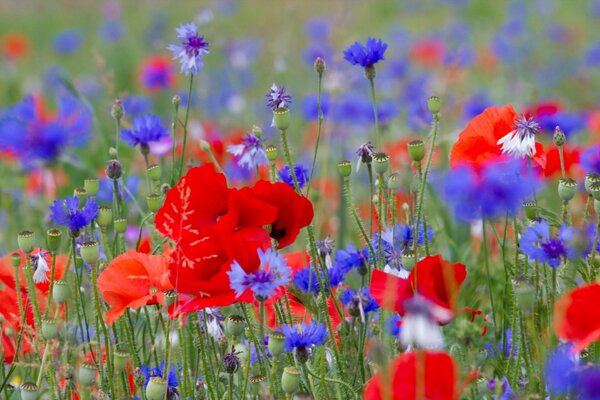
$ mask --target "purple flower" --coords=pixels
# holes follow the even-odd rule
[[[302,189],[308,182],[310,178],[308,169],[300,164],[294,164],[294,173],[295,173],[299,188]],[[279,175],[282,181],[290,186],[294,189],[294,184],[293,179],[290,168],[288,164],[279,170]]]
[[[519,242],[520,250],[532,259],[549,265],[554,268],[558,267],[561,262],[561,257],[575,258],[576,254],[571,249],[569,243],[574,233],[573,229],[564,225],[560,228],[559,236],[555,237],[550,236],[550,228],[548,222],[544,220],[536,221],[533,226],[529,226],[522,234]]]
[[[82,37],[80,32],[76,30],[68,30],[60,33],[55,36],[53,43],[54,51],[59,54],[68,54],[74,52],[80,48],[82,41]]]
[[[247,290],[252,290],[255,296],[258,300],[263,301],[275,294],[280,287],[286,285],[290,280],[291,271],[284,258],[273,250],[269,249],[265,252],[258,248],[258,254],[260,261],[260,269],[252,273],[247,273],[236,260],[231,266],[231,271],[226,272],[230,279],[230,287],[235,290],[238,299]]]
[[[285,91],[285,87],[278,87],[274,82],[268,94],[266,95],[268,107],[274,111],[278,109],[288,109],[292,99],[290,95]]]
[[[356,42],[347,48],[344,52],[344,59],[351,63],[353,65],[359,65],[364,68],[369,67],[384,59],[384,55],[388,45],[381,40],[382,39],[367,38],[365,45],[359,42]]]
[[[441,183],[443,195],[457,218],[464,221],[471,221],[482,218],[492,219],[509,215],[515,215],[520,209],[523,201],[533,194],[538,182],[537,178],[525,171],[521,162],[516,160],[507,162],[487,165],[479,174],[470,166],[461,166],[448,172]]]
[[[600,145],[596,145],[586,149],[581,155],[581,165],[586,174],[600,174]]]
[[[291,326],[286,324],[281,326],[281,332],[285,335],[284,348],[284,352],[289,352],[299,348],[309,348],[313,346],[320,346],[324,344],[327,337],[327,330],[323,324],[316,322],[311,322],[310,324],[302,323],[301,325]]]
[[[198,73],[204,65],[203,56],[209,53],[208,48],[209,43],[205,41],[203,36],[198,35],[196,25],[192,23],[180,25],[176,30],[179,38],[181,40],[180,44],[172,44],[167,47],[173,54],[173,59],[179,59],[181,66],[181,72],[187,75],[191,73],[194,74]]]
[[[68,227],[73,232],[77,232],[86,226],[90,224],[93,219],[98,215],[98,205],[94,199],[88,199],[85,205],[79,210],[79,201],[78,197],[74,196],[65,198],[64,202],[59,198],[54,201],[54,205],[50,207],[52,220],[58,225]]]
[[[269,162],[262,144],[262,139],[252,134],[248,134],[242,141],[242,143],[237,145],[229,145],[226,151],[236,156],[238,165],[246,168],[251,171],[261,165],[268,165]]]
[[[375,311],[380,308],[375,300],[371,295],[368,288],[362,287],[360,290],[356,291],[352,289],[347,289],[340,297],[340,301],[345,305],[355,310],[359,310],[362,317],[366,314],[370,312]]]
[[[133,129],[128,130],[124,129],[121,132],[121,137],[129,146],[135,146],[139,144],[142,148],[149,146],[149,143],[153,142],[157,142],[170,135],[169,134],[166,128],[162,126],[161,120],[156,115],[143,115],[145,116],[136,117],[133,121]]]

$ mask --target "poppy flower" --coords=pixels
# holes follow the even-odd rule
[[[595,341],[600,340],[600,284],[594,283],[582,287],[576,288],[562,296],[554,305],[554,328],[558,337],[562,339],[574,342],[574,351],[579,352]]]
[[[474,373],[470,374],[466,381],[461,384],[459,380],[459,369],[454,359],[448,353],[436,351],[418,351],[403,353],[394,359],[388,369],[389,381],[385,382],[381,372],[374,375],[367,383],[363,398],[367,400],[378,400],[388,398],[398,400],[428,399],[443,400],[453,400],[459,398],[463,388],[469,381],[475,377]]]
[[[174,288],[169,279],[169,271],[166,255],[147,255],[130,250],[114,259],[104,271],[98,276],[98,286],[105,302],[112,307],[107,312],[105,318],[108,324],[112,324],[116,320],[129,308],[135,309],[150,304],[164,304],[164,291],[170,290]]]
[[[577,147],[565,145],[563,147],[563,153],[565,172],[567,176],[572,177],[581,176],[581,170],[578,166],[580,159],[581,150]],[[554,145],[550,145],[546,152],[546,167],[543,174],[548,177],[559,176],[561,172],[560,158],[558,148]]]
[[[272,183],[265,181],[258,181],[252,188],[252,192],[257,198],[274,207],[277,209],[277,216],[270,225],[270,237],[276,240],[278,244],[277,248],[280,249],[294,242],[301,229],[309,225],[313,217],[313,208],[311,202],[306,198],[297,194],[291,187],[284,183]]]
[[[26,35],[19,32],[15,32],[5,35],[2,39],[2,52],[5,57],[10,60],[17,60],[22,58],[27,55],[30,49],[30,40]]]
[[[373,270],[370,287],[371,294],[381,307],[394,311],[401,315],[405,315],[405,302],[414,297],[415,292],[440,307],[455,312],[458,293],[463,282],[466,277],[466,268],[464,264],[458,263],[453,264],[445,260],[439,255],[424,257],[411,271],[407,279],[403,279],[379,270]],[[438,321],[442,323],[448,321]]]
[[[450,163],[453,168],[462,164],[469,164],[480,167],[503,156],[502,146],[497,143],[502,139],[515,130],[516,121],[519,117],[515,111],[512,105],[505,105],[501,107],[490,106],[470,121],[467,126],[459,135],[457,142],[453,145],[450,155]],[[543,169],[546,167],[546,157],[541,144],[536,142],[535,145],[535,150],[532,157],[534,162]]]
[[[166,89],[172,88],[174,87],[175,77],[173,65],[170,59],[162,55],[153,55],[144,60],[141,66],[138,74],[141,85],[147,90],[152,93],[156,93]]]

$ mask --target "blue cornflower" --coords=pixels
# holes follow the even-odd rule
[[[130,193],[135,196],[141,183],[141,178],[136,175],[128,175],[123,188],[122,182],[118,181],[118,191],[119,197],[127,202],[131,202],[133,199],[130,195]],[[99,184],[99,190],[96,196],[96,199],[101,202],[110,203],[113,201],[114,189],[113,181],[108,178],[101,178]]]
[[[262,139],[250,133],[243,139],[241,144],[228,146],[227,151],[228,152],[236,156],[238,165],[246,168],[252,170],[261,165],[268,165],[269,162],[262,144]]]
[[[148,113],[152,110],[152,101],[148,97],[141,95],[128,95],[122,99],[122,105],[124,113],[130,116],[135,116]]]
[[[313,121],[317,121],[319,117],[318,112],[318,106],[317,104],[318,100],[317,95],[312,94],[305,97],[303,101],[303,114],[305,119]],[[329,94],[322,94],[320,103],[322,112],[324,117],[327,117],[329,110],[331,101]]]
[[[315,346],[320,346],[325,343],[327,336],[327,331],[325,327],[322,323],[312,322],[310,324],[302,323],[301,325],[291,326],[286,324],[281,327],[282,334],[285,335],[284,346],[284,352],[290,352],[300,348],[306,349]]]
[[[51,212],[51,217],[55,223],[69,228],[73,232],[78,232],[83,228],[91,223],[91,221],[98,215],[98,205],[94,199],[88,199],[82,209],[78,209],[79,201],[78,197],[74,196],[72,197],[66,197],[64,202],[59,198],[54,201],[54,205],[50,207]]]
[[[507,378],[503,377],[501,381],[499,382],[494,378],[490,379],[487,384],[488,390],[493,393],[497,393],[497,386],[500,382],[501,388],[501,392],[500,396],[492,395],[492,398],[499,400],[511,400],[517,398],[511,387]]]
[[[401,327],[401,323],[402,319],[399,315],[394,313],[387,321],[387,325],[386,330],[387,333],[392,336],[398,336],[400,333]]]
[[[165,369],[165,362],[161,360],[159,367],[152,368],[146,365],[141,365],[140,369],[143,374],[145,378],[145,382],[144,387],[147,385],[151,378],[156,377],[164,378],[163,376],[163,372]],[[177,390],[178,383],[177,372],[175,365],[171,365],[166,378],[167,386],[168,386],[167,393],[167,398],[170,398],[178,393]],[[179,370],[181,373],[181,366],[179,366]]]
[[[291,95],[287,94],[284,86],[278,87],[274,82],[266,96],[267,100],[267,105],[270,109],[274,111],[280,109],[288,109],[292,101]]]
[[[575,371],[578,365],[576,357],[573,353],[571,346],[567,344],[557,347],[548,357],[544,370],[544,377],[547,390],[554,396],[559,396],[569,394],[575,388],[576,378]]]
[[[548,222],[543,219],[534,223],[534,225],[529,227],[523,232],[519,241],[520,250],[532,259],[549,265],[554,268],[558,267],[561,262],[561,257],[565,257],[572,259],[576,257],[575,251],[571,247],[569,243],[574,234],[574,229],[565,225],[561,226],[558,237],[550,237],[550,228]]]
[[[268,249],[264,253],[262,249],[258,249],[258,254],[260,262],[260,269],[252,273],[247,273],[236,260],[231,266],[231,271],[226,272],[230,279],[230,286],[236,293],[236,297],[240,297],[247,290],[251,290],[257,299],[263,301],[272,296],[280,287],[285,285],[290,281],[291,269],[287,266],[285,258],[278,254],[274,250]]]
[[[360,290],[356,291],[352,289],[347,289],[340,297],[341,302],[348,307],[350,315],[359,316],[364,320],[364,315],[368,313],[379,309],[379,306],[373,297],[372,297],[368,288],[362,287]]]
[[[187,75],[191,73],[194,74],[198,73],[204,65],[203,56],[209,53],[208,47],[209,43],[205,41],[203,36],[200,36],[197,32],[197,26],[193,23],[180,25],[176,30],[179,38],[181,40],[180,44],[172,44],[167,47],[167,49],[173,52],[173,59],[179,59],[181,66],[181,72]]]
[[[506,349],[503,349],[503,342],[504,341],[500,340],[496,347],[493,347],[491,342],[489,341],[486,342],[486,349],[489,356],[495,357],[499,357],[499,356],[507,358],[511,355],[511,351],[513,357],[516,357],[518,353],[516,345],[513,349],[513,337],[511,329],[506,329],[505,333],[506,339]]]
[[[363,248],[362,250],[358,250],[351,242],[344,251],[341,249],[336,251],[335,258],[334,267],[339,267],[344,273],[348,273],[353,268],[366,270],[368,261],[368,252],[367,248]]]
[[[268,348],[268,343],[269,337],[265,336],[261,344],[259,344],[259,348],[258,350],[253,340],[248,342],[247,343],[247,347],[249,351],[250,357],[250,361],[251,365],[257,364],[256,363],[265,357],[270,358],[271,356],[270,352]]]
[[[60,33],[55,36],[53,43],[54,51],[59,54],[66,54],[74,52],[80,48],[82,41],[82,37],[80,32],[76,30],[68,30]]]
[[[157,142],[169,136],[167,129],[162,124],[161,120],[156,115],[144,115],[133,119],[133,129],[125,129],[121,130],[121,137],[129,146],[135,146],[139,144],[142,149],[148,148],[150,142]]]
[[[513,216],[519,211],[524,200],[533,194],[539,183],[536,177],[524,171],[522,163],[518,160],[513,160],[503,163],[495,163],[487,166],[478,174],[471,166],[461,166],[450,171],[446,175],[442,183],[442,193],[452,208],[457,218],[467,222],[483,218],[492,219],[508,215]]]
[[[304,293],[312,293],[317,294],[320,290],[320,286],[318,278],[314,270],[310,265],[296,272],[293,279],[294,284]]]
[[[310,178],[308,169],[300,164],[294,164],[294,170],[298,184],[300,189],[304,188],[308,182]],[[294,189],[294,183],[290,168],[288,164],[279,170],[279,174],[282,181],[287,184]]]
[[[382,60],[384,60],[384,55],[388,45],[381,40],[382,39],[367,38],[364,46],[361,42],[356,42],[348,47],[344,52],[344,59],[351,63],[353,65],[359,65],[365,68],[370,67]]]
[[[588,148],[581,154],[581,166],[586,174],[600,174],[600,145],[596,145]]]

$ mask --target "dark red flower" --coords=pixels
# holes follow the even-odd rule
[[[453,145],[450,155],[450,164],[453,167],[463,164],[471,164],[477,167],[480,167],[503,156],[501,150],[501,146],[497,144],[498,140],[514,130],[515,119],[519,117],[514,110],[512,105],[505,105],[501,107],[492,106],[486,109],[470,121],[466,127],[459,135],[457,142]],[[541,144],[536,142],[536,151],[532,159],[543,169],[546,167],[546,158]]]
[[[435,400],[454,400],[459,398],[463,388],[469,381],[475,377],[474,373],[470,374],[466,382],[460,384],[459,379],[459,369],[454,359],[448,353],[436,351],[417,351],[403,353],[394,359],[388,369],[389,379],[384,381],[382,373],[378,371],[367,383],[363,398],[367,400],[381,400],[385,399],[404,400],[424,399]]]
[[[466,268],[464,264],[458,263],[453,264],[442,259],[440,255],[426,257],[418,262],[410,273],[408,279],[403,279],[379,270],[373,270],[370,287],[371,294],[381,307],[394,311],[401,315],[405,314],[404,305],[405,301],[413,297],[416,292],[435,304],[453,312],[457,312],[457,297],[461,286],[466,276]]]
[[[277,248],[280,249],[294,242],[301,229],[309,225],[313,217],[313,210],[312,203],[306,198],[297,194],[289,185],[280,182],[276,183],[272,183],[264,181],[259,181],[252,187],[252,191],[255,196],[261,200],[277,209],[277,217],[270,225],[270,236],[278,242]]]
[[[562,339],[574,342],[575,344],[574,351],[580,352],[593,342],[600,340],[600,284],[595,283],[574,289],[562,296],[554,305],[554,328],[557,336]]]

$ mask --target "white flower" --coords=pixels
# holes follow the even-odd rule
[[[439,324],[449,322],[453,315],[451,311],[435,304],[420,296],[416,295],[415,297],[405,302],[405,307],[406,313],[402,321],[402,328],[400,334],[400,341],[402,345],[408,348],[416,347],[426,349],[441,349],[444,345],[444,338]]]
[[[49,270],[48,264],[45,258],[45,254],[41,252],[36,256],[35,267],[36,265],[35,271],[33,275],[33,281],[36,283],[40,283],[48,281],[47,273],[50,269]]]
[[[502,146],[502,153],[516,158],[532,157],[535,153],[535,135],[540,132],[540,127],[538,123],[531,118],[527,118],[523,117],[522,119],[516,119],[515,129],[497,141],[497,144]]]

